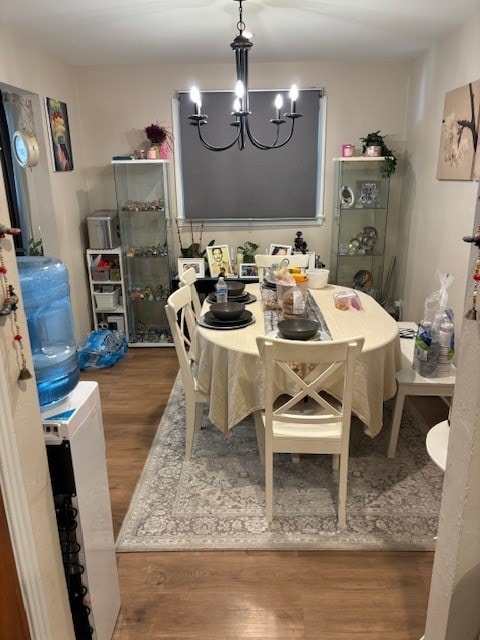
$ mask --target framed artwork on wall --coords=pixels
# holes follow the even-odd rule
[[[52,156],[53,170],[63,172],[72,171],[74,167],[67,110],[67,104],[48,97],[45,100],[48,126],[50,134],[50,139]]]
[[[480,123],[480,80],[468,84],[446,93],[444,104],[436,177],[441,180],[466,180],[479,179],[480,169],[479,165],[480,159],[478,148],[478,135]]]

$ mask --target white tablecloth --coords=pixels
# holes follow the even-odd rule
[[[255,323],[245,328],[234,330],[215,330],[197,326],[192,342],[191,355],[198,366],[198,381],[200,390],[210,396],[209,417],[213,424],[226,433],[248,415],[263,408],[264,380],[263,363],[259,357],[256,345],[256,336],[265,334],[264,319],[259,284],[247,285],[247,290],[257,297],[257,301],[247,306],[256,319]],[[357,291],[363,306],[363,311],[341,311],[335,308],[333,298],[334,293],[345,288],[329,285],[322,290],[309,290],[323,314],[333,340],[362,335],[365,339],[364,349],[356,365],[353,396],[353,412],[363,421],[365,433],[373,437],[382,429],[383,402],[393,396],[396,390],[395,374],[401,367],[401,354],[397,323],[372,297]],[[341,392],[340,386],[329,390],[337,394]],[[203,313],[210,307],[205,301]]]

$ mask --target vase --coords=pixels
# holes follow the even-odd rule
[[[365,151],[365,155],[368,157],[381,157],[382,153],[382,147],[379,145],[368,145]]]
[[[160,159],[167,160],[169,156],[169,149],[167,143],[163,143],[159,145],[159,155]]]

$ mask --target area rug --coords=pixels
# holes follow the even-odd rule
[[[374,439],[364,435],[361,422],[353,418],[350,454],[346,528],[338,529],[336,522],[337,472],[332,472],[330,456],[302,455],[298,464],[288,454],[276,454],[274,462],[274,522],[268,525],[264,516],[264,488],[263,467],[260,462],[253,420],[248,418],[234,428],[230,437],[216,429],[205,415],[202,429],[195,434],[191,461],[184,462],[185,436],[185,407],[181,379],[177,378],[116,543],[117,551],[207,550],[358,549],[433,550],[444,475],[430,460],[426,452],[425,439],[428,428],[410,401],[406,398],[396,457],[388,460],[386,453],[392,403],[386,403],[384,414],[385,429]]]

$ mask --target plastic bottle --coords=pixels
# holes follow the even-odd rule
[[[216,299],[217,303],[222,303],[227,302],[228,298],[228,288],[226,283],[223,277],[219,277],[216,286]]]
[[[77,386],[80,373],[73,327],[68,276],[67,269],[61,261],[47,257],[30,256],[17,258],[21,286],[22,302],[26,314],[40,406],[43,411],[61,401]]]

